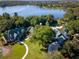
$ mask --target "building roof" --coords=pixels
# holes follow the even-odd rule
[[[63,33],[59,30],[57,28],[55,29],[54,30],[56,34],[56,37],[54,39],[55,41],[48,46],[48,52],[52,52],[56,50],[61,46],[64,44],[65,40],[69,39],[68,38],[66,31],[63,32]]]
[[[54,42],[50,44],[48,48],[48,52],[52,52],[58,49],[60,45],[59,46],[58,42]]]
[[[4,36],[7,42],[8,43],[17,41],[21,41],[25,39],[24,38],[26,34],[26,30],[23,28],[17,28],[9,30],[4,33]]]

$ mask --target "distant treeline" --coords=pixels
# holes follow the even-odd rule
[[[61,2],[53,1],[0,1],[0,6],[5,6],[3,5],[10,6],[21,5],[34,4],[56,4]]]
[[[69,1],[71,2],[67,1],[0,1],[0,6],[3,7],[9,6],[22,5],[34,5],[45,6],[49,7],[50,5],[50,7],[57,6],[61,7],[59,6],[67,7],[68,5],[68,7],[72,5],[73,6],[75,6],[75,4],[78,8],[79,4],[78,5],[79,2],[75,1],[73,2]]]

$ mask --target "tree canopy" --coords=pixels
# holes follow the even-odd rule
[[[68,22],[66,26],[66,27],[69,32],[72,31],[75,33],[79,33],[79,20],[74,20],[69,22]]]
[[[54,37],[55,34],[53,30],[48,26],[37,26],[35,29],[34,33],[32,37],[33,40],[34,38],[34,40],[42,42],[42,44],[44,44],[52,41],[52,39],[50,38]]]

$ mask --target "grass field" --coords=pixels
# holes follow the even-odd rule
[[[41,44],[40,46],[38,42],[34,43],[31,43],[29,39],[26,43],[29,47],[29,52],[27,57],[25,58],[28,59],[48,59],[47,55],[48,54],[44,52],[39,49],[43,48]]]
[[[42,47],[42,45],[38,45],[40,44],[38,42],[34,43],[31,43],[30,40],[27,40],[25,43],[27,44],[29,48],[29,52],[27,57],[25,58],[28,59],[48,59],[47,55],[48,54],[40,50]],[[22,57],[25,53],[25,47],[22,45],[17,44],[13,46],[13,53],[10,55],[2,58],[5,59],[21,59]]]
[[[23,56],[25,52],[25,47],[23,45],[17,44],[11,47],[13,48],[12,54],[4,57],[1,59],[21,59],[22,55]]]

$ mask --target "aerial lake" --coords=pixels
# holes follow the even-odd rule
[[[23,17],[34,16],[39,16],[46,15],[50,14],[54,16],[54,18],[62,18],[66,12],[62,9],[58,9],[50,8],[42,8],[38,6],[30,5],[24,5],[20,6],[11,6],[3,7],[5,8],[0,7],[0,15],[1,15],[5,12],[10,14],[11,16],[14,15],[15,12],[17,12],[19,16],[25,16]]]

